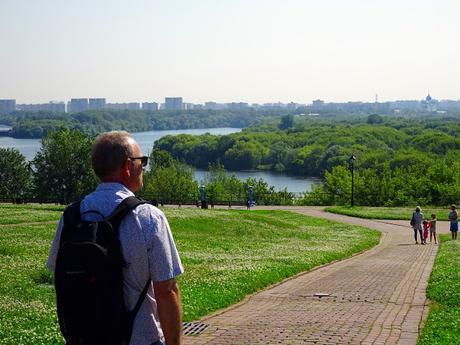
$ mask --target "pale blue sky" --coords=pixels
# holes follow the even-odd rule
[[[67,100],[73,97],[104,97],[111,102],[138,101],[163,101],[165,96],[182,96],[184,101],[199,103],[206,101],[289,102],[309,103],[318,97],[327,101],[346,101],[350,100],[373,101],[376,93],[380,101],[402,99],[422,99],[428,91],[437,99],[460,99],[460,2],[452,0],[317,0],[212,0],[167,1],[127,0],[0,0],[0,98],[16,98],[18,102],[46,102],[50,100]]]

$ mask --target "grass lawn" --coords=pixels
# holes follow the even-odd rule
[[[441,244],[429,282],[427,292],[431,302],[429,315],[419,340],[419,345],[438,344],[460,344],[460,273],[458,261],[460,254],[460,241],[450,241],[450,235],[441,235]]]
[[[369,219],[383,219],[406,220],[410,221],[410,220],[415,209],[415,207],[372,207],[356,206],[352,207],[348,206],[334,206],[324,209],[328,212]],[[436,214],[438,220],[447,221],[449,211],[448,207],[443,208],[429,207],[421,207],[425,218],[430,219],[432,213]]]
[[[14,224],[34,222],[52,221],[54,220],[58,221],[60,217],[61,213],[64,208],[63,206],[47,205],[42,205],[36,204],[24,206],[25,205],[0,204],[0,225],[7,224]]]
[[[186,271],[179,279],[181,290],[185,321],[193,320],[239,301],[249,294],[301,272],[331,261],[346,257],[377,244],[380,236],[378,232],[358,227],[281,211],[240,211],[188,209],[165,209]],[[56,224],[62,210],[61,206],[13,205],[0,204],[1,223],[0,230],[0,344],[63,344],[57,325],[52,276],[44,267]]]

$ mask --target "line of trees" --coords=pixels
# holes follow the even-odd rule
[[[410,205],[416,203],[438,205],[443,205],[460,200],[460,116],[442,117],[400,118],[374,114],[366,117],[305,119],[284,116],[279,123],[265,124],[247,129],[242,132],[223,136],[210,135],[192,136],[187,135],[163,137],[156,144],[157,148],[170,152],[174,158],[203,169],[209,162],[222,164],[226,169],[235,170],[265,169],[298,175],[322,177],[325,182],[310,193],[306,193],[298,202],[304,204],[344,204],[350,201],[351,177],[346,165],[351,154],[356,156],[356,203],[363,205]]]
[[[389,163],[385,164],[382,169],[377,170],[373,168],[362,168],[355,169],[355,179],[354,183],[355,197],[355,204],[371,206],[393,206],[434,205],[445,206],[454,203],[458,204],[460,200],[460,162],[444,160],[433,161],[431,165],[420,165],[416,164],[406,167],[399,167],[392,169]],[[314,187],[314,189],[297,200],[299,205],[349,205],[351,198],[352,181],[350,172],[346,166],[342,165],[333,168],[331,172],[326,172],[323,184]]]
[[[59,131],[49,133],[41,140],[41,149],[31,162],[27,162],[25,157],[16,149],[8,148],[0,148],[0,199],[15,202],[23,202],[28,200],[42,202],[53,202],[67,204],[82,197],[93,190],[97,186],[98,181],[91,167],[90,153],[94,138],[82,132],[63,128]],[[193,168],[176,160],[167,152],[156,149],[152,151],[150,158],[152,168],[148,169],[144,175],[144,188],[139,195],[149,200],[160,203],[196,203],[199,199],[199,183],[195,180]],[[241,181],[234,175],[229,176],[221,166],[214,166],[205,180],[207,199],[209,203],[245,203],[248,198],[248,190],[250,185],[253,189],[255,198],[260,202],[264,203],[291,204],[294,196],[286,191],[275,191],[274,187],[269,185],[262,179]]]
[[[294,124],[288,116],[282,117],[280,123],[266,124],[246,129],[242,132],[221,136],[207,134],[199,136],[184,135],[163,137],[155,145],[160,149],[170,152],[174,158],[196,167],[204,169],[211,163],[220,162],[228,170],[241,170],[264,169],[296,175],[323,177],[326,171],[331,172],[334,167],[342,165],[352,154],[358,157],[361,167],[382,170],[385,164],[389,162],[391,169],[416,165],[429,165],[441,158],[445,158],[449,161],[458,161],[460,152],[460,116],[449,118],[428,118],[419,120],[388,117],[383,117],[375,114],[365,118],[352,118],[344,121],[331,119],[303,120],[298,116]]]
[[[198,200],[200,183],[194,179],[193,165],[205,168],[212,167],[205,181],[207,201],[215,203],[247,202],[249,186],[253,188],[254,200],[259,204],[291,204],[295,203],[308,205],[347,204],[351,196],[351,175],[347,165],[349,155],[354,154],[357,158],[355,165],[355,199],[357,205],[388,206],[398,206],[418,204],[433,205],[444,205],[460,202],[460,145],[458,136],[460,123],[454,119],[407,120],[403,119],[385,119],[381,121],[374,116],[368,119],[371,123],[355,120],[346,122],[316,121],[300,123],[297,117],[293,124],[290,119],[225,136],[194,136],[182,135],[162,138],[155,146],[150,157],[154,167],[145,172],[145,189],[140,193],[148,199],[163,202],[185,203]],[[30,163],[15,149],[0,149],[0,199],[16,201],[30,199],[66,203],[79,198],[94,189],[97,183],[90,164],[90,151],[94,138],[78,130],[61,129],[47,134],[42,140],[42,148]],[[294,172],[323,177],[324,182],[313,190],[298,197],[287,191],[277,191],[262,179],[241,181],[233,175],[226,175],[225,168],[239,168],[265,167],[270,166],[286,167],[293,164],[301,168]],[[281,130],[277,127],[282,123],[293,127]],[[266,157],[273,159],[270,164],[265,161]],[[255,166],[255,161],[262,162]]]
[[[56,131],[63,127],[82,131],[89,135],[95,135],[101,132],[113,130],[126,130],[132,132],[155,130],[206,128],[227,127],[242,128],[261,123],[267,119],[278,118],[287,110],[269,111],[260,111],[251,108],[244,110],[211,110],[207,109],[182,111],[168,111],[164,110],[158,111],[114,110],[107,109],[99,110],[92,110],[69,114],[63,113],[18,111],[1,117],[0,123],[12,127],[11,136],[19,138],[43,138],[48,132]]]

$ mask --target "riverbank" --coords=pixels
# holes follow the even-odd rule
[[[316,178],[293,176],[267,171],[253,171],[249,172],[235,172],[238,178],[244,180],[248,178],[253,178],[257,179],[262,178],[270,185],[275,187],[276,190],[282,190],[286,187],[289,192],[298,193],[310,190],[313,185],[321,182]],[[209,128],[178,130],[167,130],[139,132],[132,133],[133,138],[139,143],[144,154],[149,155],[152,150],[155,141],[167,135],[178,135],[182,134],[197,135],[208,133],[215,135],[225,135],[242,131],[241,128],[222,127],[220,128]],[[7,148],[16,148],[25,156],[27,160],[31,161],[40,149],[41,145],[40,139],[20,139],[9,137],[0,137],[0,147]],[[206,176],[207,171],[203,170],[196,170],[195,179],[200,183],[204,181]]]

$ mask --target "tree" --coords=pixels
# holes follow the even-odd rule
[[[152,162],[150,170],[144,174],[144,187],[139,194],[144,198],[159,202],[175,202],[180,203],[189,202],[193,200],[197,200],[198,190],[198,183],[194,178],[194,170],[190,167],[173,159],[169,153],[158,149],[154,149],[151,154]]]
[[[282,115],[280,123],[278,127],[279,129],[284,130],[290,128],[292,128],[294,125],[294,118],[292,114],[287,115],[283,116]]]
[[[260,164],[263,155],[263,151],[268,151],[268,149],[264,148],[261,144],[256,142],[252,142],[238,141],[236,145],[225,152],[224,161],[225,166],[231,170],[248,170],[256,168]]]
[[[3,199],[9,199],[14,202],[27,196],[31,186],[31,178],[29,165],[26,159],[17,149],[9,148],[0,148],[0,197]]]
[[[151,152],[150,157],[150,164],[151,170],[161,168],[165,168],[173,166],[174,160],[172,156],[169,152],[161,150],[157,148],[156,148]]]
[[[32,161],[33,169],[33,177],[37,196],[42,200],[51,200],[66,203],[77,199],[88,193],[95,188],[97,181],[96,177],[92,169],[90,155],[91,149],[93,142],[91,138],[82,132],[74,130],[62,129],[59,131],[50,133],[42,139],[40,150]]]
[[[368,116],[367,121],[368,124],[379,124],[383,123],[383,117],[377,114],[372,114]]]

